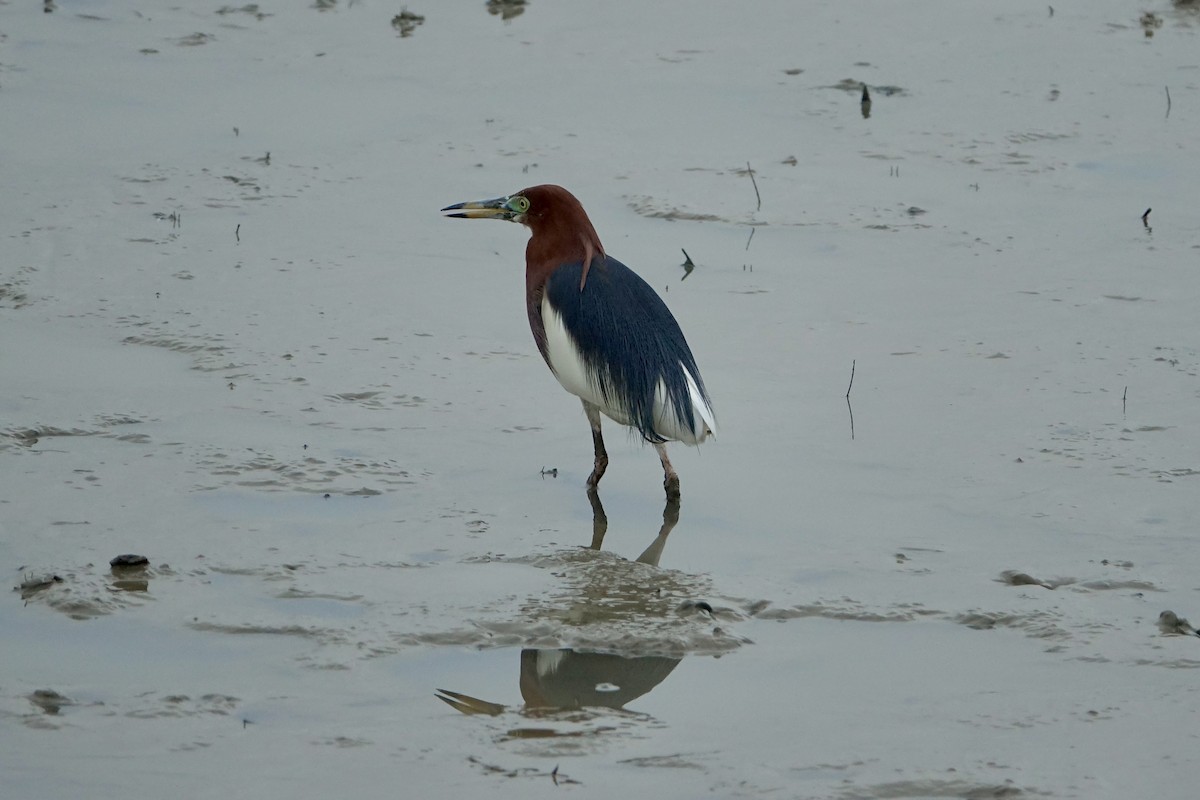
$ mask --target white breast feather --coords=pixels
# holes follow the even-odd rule
[[[599,388],[599,383],[593,371],[587,366],[574,339],[566,329],[561,314],[552,307],[547,299],[543,298],[541,308],[542,319],[546,337],[547,357],[553,373],[564,389],[599,408],[603,413],[621,424],[628,425],[630,420],[623,410],[604,400]]]

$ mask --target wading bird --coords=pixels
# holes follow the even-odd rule
[[[579,201],[560,185],[540,185],[497,199],[454,204],[441,210],[453,217],[509,220],[527,226],[531,232],[526,251],[526,298],[528,318],[537,347],[562,387],[581,399],[592,431],[595,459],[587,484],[595,490],[609,461],[602,437],[600,413],[634,429],[657,450],[664,472],[664,487],[669,498],[679,497],[679,479],[666,453],[665,442],[673,440],[697,446],[715,429],[714,413],[697,364],[676,320],[659,296],[641,277],[616,259],[607,256],[595,230]]]

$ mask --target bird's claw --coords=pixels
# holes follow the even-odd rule
[[[681,497],[680,482],[677,475],[673,474],[664,478],[664,487],[668,501],[679,501]]]

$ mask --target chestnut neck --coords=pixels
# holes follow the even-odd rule
[[[539,294],[550,274],[561,265],[579,262],[584,265],[580,289],[584,289],[588,269],[594,260],[605,258],[603,246],[583,207],[571,193],[559,186],[545,185],[529,188],[520,193],[530,201],[530,210],[526,215],[525,223],[532,231],[526,250],[526,274],[527,294]]]

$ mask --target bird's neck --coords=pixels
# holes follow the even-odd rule
[[[602,261],[605,257],[604,250],[594,229],[585,217],[582,225],[575,225],[571,231],[557,231],[551,236],[548,231],[535,229],[527,245],[526,258],[526,289],[527,311],[532,334],[543,357],[549,363],[546,345],[546,336],[541,311],[541,306],[547,280],[554,271],[564,265],[576,263],[583,264],[580,292],[585,288],[588,269],[597,261]]]
[[[584,264],[584,282],[588,269],[594,261],[605,259],[605,253],[598,236],[589,221],[584,218],[581,224],[577,223],[569,229],[534,230],[526,248],[526,278],[527,292],[531,297],[535,292],[539,295],[550,275],[559,267],[566,264],[580,263]]]

